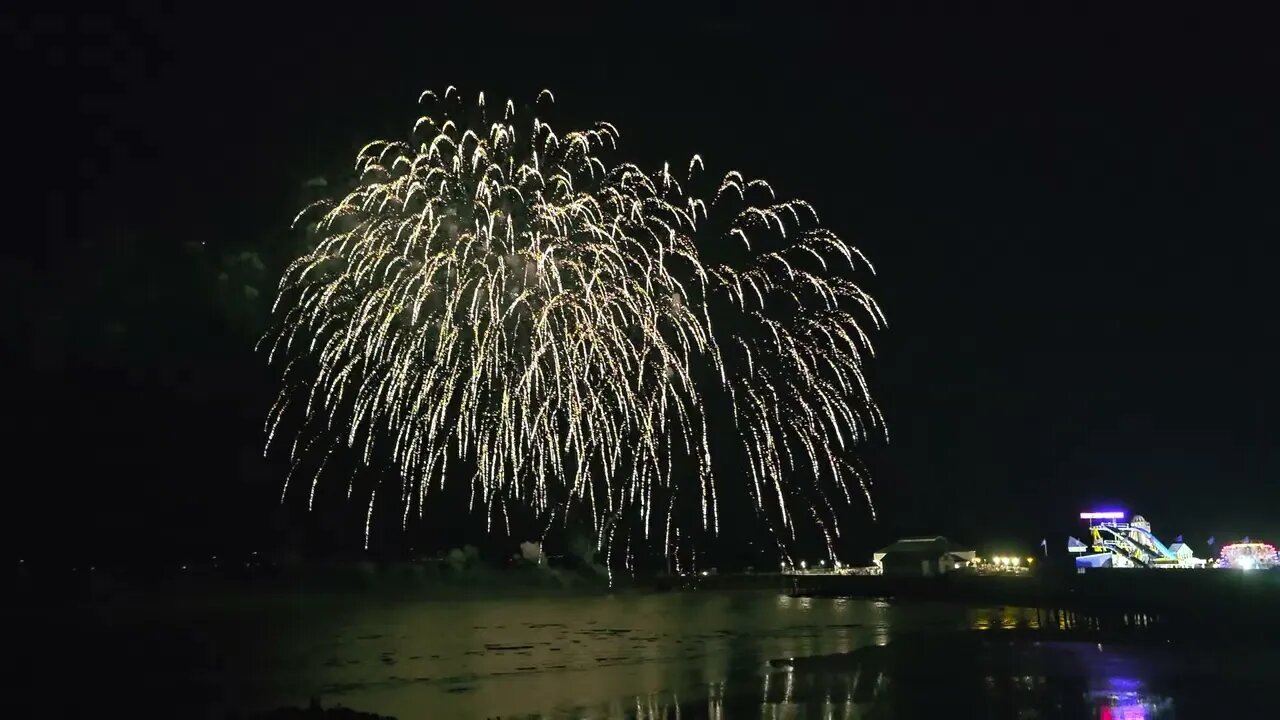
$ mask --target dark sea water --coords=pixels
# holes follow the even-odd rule
[[[851,599],[805,599],[759,591],[699,592],[452,601],[387,601],[348,596],[233,594],[119,601],[85,611],[31,612],[17,620],[15,652],[27,675],[17,685],[17,707],[55,717],[109,714],[114,717],[221,717],[319,701],[399,718],[585,717],[684,718],[1043,717],[1138,718],[1217,717],[1267,698],[1280,670],[1280,654],[1266,641],[1248,649],[1185,647],[1160,640],[1116,645],[1061,633],[1044,635],[1036,610]]]

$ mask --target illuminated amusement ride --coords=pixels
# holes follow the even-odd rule
[[[1087,546],[1074,538],[1068,541],[1068,550],[1077,554],[1076,565],[1079,569],[1108,567],[1123,568],[1204,568],[1207,560],[1196,558],[1186,543],[1176,542],[1167,546],[1152,533],[1151,526],[1141,515],[1135,515],[1127,521],[1124,511],[1081,512],[1080,519],[1089,521],[1091,545]]]
[[[1248,541],[1247,537],[1244,541],[1223,546],[1218,562],[1217,567],[1222,568],[1249,570],[1270,569],[1280,567],[1280,554],[1274,546],[1268,543]]]

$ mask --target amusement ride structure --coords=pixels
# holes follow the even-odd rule
[[[1268,543],[1250,541],[1247,537],[1244,541],[1223,546],[1217,567],[1247,570],[1272,569],[1280,566],[1280,554],[1274,546]]]
[[[1122,567],[1161,568],[1205,567],[1206,561],[1196,557],[1185,543],[1176,542],[1168,547],[1152,533],[1151,526],[1141,515],[1135,515],[1127,521],[1124,511],[1081,512],[1080,519],[1089,521],[1091,548],[1077,541],[1067,545],[1070,551],[1080,553],[1075,560],[1078,568]]]

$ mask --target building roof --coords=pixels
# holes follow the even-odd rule
[[[1179,543],[1173,543],[1169,546],[1169,550],[1176,554],[1180,552],[1182,548],[1186,548],[1187,547],[1185,543]]]
[[[963,548],[953,543],[944,536],[932,536],[930,537],[913,537],[903,538],[886,547],[879,550],[877,554],[926,554],[936,556],[940,556],[944,554],[968,552],[968,548]]]

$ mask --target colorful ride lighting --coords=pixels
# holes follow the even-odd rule
[[[1084,512],[1080,513],[1080,519],[1113,519],[1117,520],[1124,519],[1126,515],[1125,511],[1113,510],[1099,511]]]
[[[1226,545],[1222,547],[1219,562],[1219,567],[1249,570],[1268,568],[1280,566],[1280,555],[1275,546],[1268,543],[1256,542],[1240,542]]]

